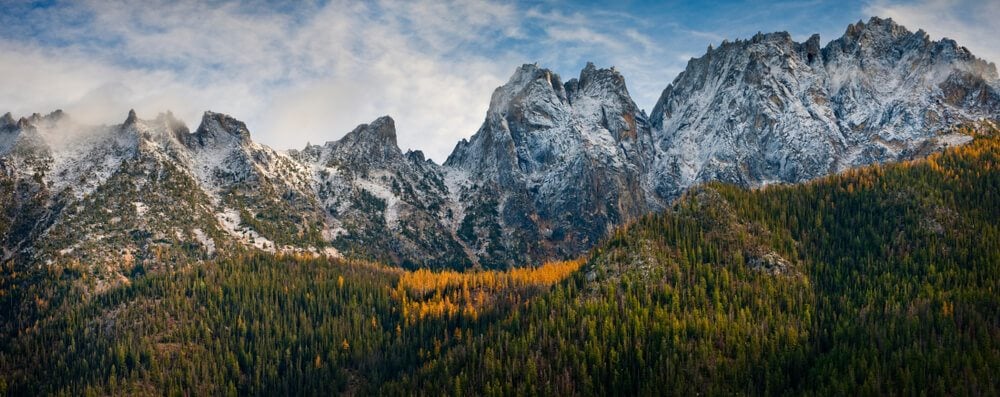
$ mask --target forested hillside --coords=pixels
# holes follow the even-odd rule
[[[996,395],[1000,390],[1000,254],[1000,140],[994,135],[919,161],[860,169],[808,183],[748,191],[716,183],[690,191],[669,212],[646,218],[620,231],[594,251],[584,270],[490,328],[484,337],[468,339],[412,376],[403,376],[393,391],[404,392],[416,387],[435,395],[461,386],[466,393],[625,394],[798,394],[821,395],[866,394]]]
[[[202,395],[269,394],[495,395],[806,394],[913,394],[1000,395],[1000,216],[1000,139],[993,130],[969,144],[911,162],[858,169],[803,184],[748,190],[715,183],[692,189],[661,214],[645,217],[615,232],[581,261],[550,263],[537,269],[460,273],[409,272],[372,263],[314,257],[244,253],[168,271],[133,272],[125,285],[91,296],[86,273],[59,267],[17,273],[6,263],[0,293],[0,394],[24,395],[139,394]]]

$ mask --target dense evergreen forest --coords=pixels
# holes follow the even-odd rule
[[[242,252],[210,263],[189,264],[167,271],[135,271],[125,285],[96,294],[88,285],[88,276],[78,269],[52,266],[43,271],[22,270],[5,263],[0,284],[0,394],[21,395],[240,395],[244,394],[479,395],[727,395],[734,394],[801,395],[1000,395],[1000,140],[995,133],[976,137],[973,143],[911,162],[863,168],[804,184],[748,190],[715,183],[692,189],[665,213],[645,217],[615,232],[583,259],[503,272],[412,272],[361,261]]]

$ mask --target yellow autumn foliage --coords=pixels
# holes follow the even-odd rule
[[[460,316],[475,320],[484,308],[500,299],[504,299],[509,302],[517,303],[522,296],[514,290],[537,287],[549,287],[565,279],[583,265],[584,259],[549,262],[537,267],[525,267],[502,271],[490,270],[486,271],[480,270],[461,272],[448,270],[442,271],[434,271],[423,269],[401,273],[394,295],[401,305],[401,312],[407,324],[427,318],[453,317]]]

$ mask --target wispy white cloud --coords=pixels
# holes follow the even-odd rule
[[[32,48],[0,39],[0,53],[5,54],[0,60],[0,76],[4,76],[0,85],[0,108],[22,115],[34,112],[47,112],[61,107],[76,119],[86,123],[106,123],[123,120],[128,109],[135,108],[150,115],[169,109],[192,118],[213,104],[228,103],[227,97],[250,97],[246,85],[223,83],[208,89],[180,81],[175,74],[167,71],[133,69],[116,66],[81,55],[55,49]]]
[[[300,147],[306,143],[337,139],[356,125],[388,113],[398,120],[401,147],[425,149],[435,158],[442,160],[458,138],[473,133],[484,115],[491,91],[512,71],[512,62],[475,54],[465,58],[461,46],[474,46],[494,36],[516,34],[517,26],[511,23],[512,10],[508,6],[465,2],[423,2],[339,3],[317,8],[305,16],[255,11],[234,3],[215,5],[193,2],[147,4],[92,2],[62,12],[61,18],[72,12],[75,18],[93,17],[86,32],[51,20],[54,40],[82,34],[85,40],[69,41],[69,45],[56,47],[4,38],[0,43],[5,56],[0,62],[0,107],[20,114],[61,108],[85,122],[120,122],[127,110],[134,107],[146,118],[168,109],[194,124],[205,109],[227,112],[247,121],[257,139],[278,147]]]

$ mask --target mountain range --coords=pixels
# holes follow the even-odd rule
[[[9,113],[0,118],[0,176],[2,259],[27,266],[58,263],[73,264],[96,276],[99,289],[141,272],[248,250],[369,258],[406,267],[503,269],[580,255],[613,230],[645,214],[663,211],[692,186],[712,180],[750,188],[780,183],[798,183],[866,164],[906,160],[971,140],[967,135],[945,133],[957,125],[1000,118],[1000,84],[995,65],[978,58],[953,40],[932,41],[924,31],[912,32],[886,18],[849,25],[844,35],[822,47],[817,34],[800,44],[787,33],[758,34],[747,40],[726,41],[689,62],[685,70],[666,87],[649,115],[633,102],[620,72],[588,64],[577,77],[564,82],[558,74],[532,63],[518,67],[507,83],[495,90],[482,126],[468,140],[462,140],[443,164],[434,163],[417,150],[404,152],[397,146],[395,122],[387,116],[359,126],[338,140],[282,152],[254,142],[245,123],[227,115],[207,111],[194,132],[168,112],[146,120],[130,112],[122,125],[82,126],[61,111],[16,119]]]

